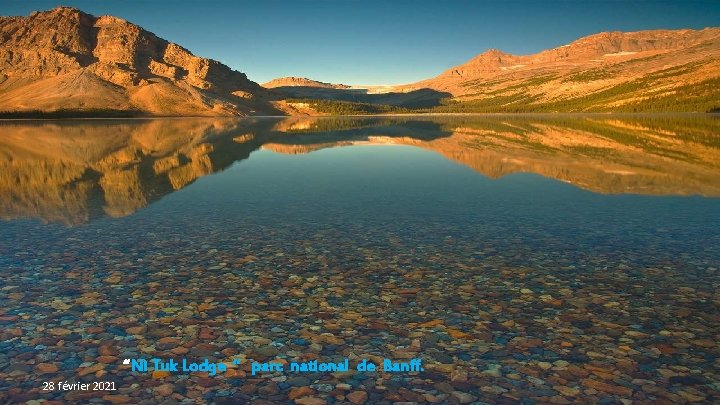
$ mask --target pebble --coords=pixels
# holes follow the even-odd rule
[[[58,371],[59,369],[57,365],[48,363],[40,363],[35,366],[35,370],[39,373],[43,374],[54,373]]]
[[[293,388],[289,391],[288,396],[288,398],[292,400],[293,399],[299,398],[307,396],[311,396],[315,394],[316,392],[315,390],[309,387],[296,387],[298,388]]]
[[[364,404],[367,400],[368,396],[367,392],[363,391],[354,391],[346,395],[346,398],[352,403],[356,405],[360,405]]]
[[[472,402],[475,401],[476,397],[467,393],[456,391],[451,392],[451,396],[455,399],[461,404],[467,404]]]
[[[162,384],[158,386],[154,389],[154,390],[157,395],[161,397],[166,397],[171,395],[175,390],[175,386],[172,384]]]

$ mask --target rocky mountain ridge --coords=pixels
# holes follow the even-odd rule
[[[114,16],[95,17],[71,7],[59,7],[45,12],[36,12],[27,17],[0,17],[0,110],[10,111],[67,109],[86,110],[131,110],[154,115],[246,115],[263,106],[264,89],[241,73],[233,70],[217,61],[196,56],[183,47],[160,38],[136,25]]]
[[[570,62],[592,62],[609,64],[635,58],[637,53],[658,54],[688,48],[711,41],[716,40],[720,37],[720,28],[707,28],[702,30],[653,30],[633,32],[603,32],[583,37],[566,45],[546,50],[530,55],[514,55],[495,49],[488,50],[476,56],[464,64],[449,69],[437,77],[450,76],[468,77],[485,72],[495,72],[528,67],[535,65],[550,64],[563,65]]]
[[[701,30],[653,30],[633,32],[604,32],[584,37],[565,45],[530,55],[513,55],[494,49],[484,52],[461,65],[450,68],[436,77],[411,84],[396,87],[393,91],[412,91],[418,89],[430,89],[452,93],[451,103],[441,109],[457,112],[556,112],[613,111],[629,112],[650,111],[708,111],[720,106],[720,91],[716,89],[720,80],[720,28],[706,28]]]
[[[301,77],[289,77],[276,78],[261,85],[266,88],[291,87],[311,87],[315,88],[338,89],[348,89],[352,87],[344,84],[336,84],[323,82]]]

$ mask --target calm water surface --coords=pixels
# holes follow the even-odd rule
[[[720,401],[720,119],[711,116],[645,117],[492,117],[468,118],[213,119],[2,123],[0,138],[0,336],[0,399],[18,403],[33,399],[131,401],[165,398],[171,401],[293,403],[292,389],[308,385],[305,395],[341,404],[350,392],[364,391],[369,403],[418,402],[587,402],[631,400],[641,403]],[[425,372],[409,374],[247,374],[248,366],[220,376],[174,374],[170,376],[131,373],[122,358],[169,357],[216,361],[284,359],[288,361],[372,358],[423,359]],[[42,392],[41,379],[76,381],[116,381],[118,392],[91,392]]]

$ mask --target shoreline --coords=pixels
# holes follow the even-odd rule
[[[493,117],[509,116],[513,117],[532,116],[536,117],[587,116],[626,116],[630,117],[647,116],[715,116],[720,117],[720,112],[635,112],[631,113],[625,112],[527,112],[521,113],[501,112],[499,113],[404,113],[382,114],[358,114],[336,115],[263,115],[229,116],[220,115],[216,116],[189,115],[185,116],[158,115],[154,116],[119,117],[88,117],[84,116],[70,117],[44,117],[30,118],[26,117],[10,118],[0,118],[0,122],[35,121],[70,121],[103,120],[144,120],[167,119],[233,119],[274,118],[278,119],[285,118],[341,118],[346,117],[363,118],[386,117],[453,117],[457,116],[478,117],[486,116]]]

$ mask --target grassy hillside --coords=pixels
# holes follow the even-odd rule
[[[447,99],[441,106],[423,110],[428,112],[487,113],[514,112],[707,112],[720,110],[720,78],[710,79],[694,84],[651,90],[656,84],[657,76],[650,76],[609,87],[602,90],[574,97],[545,101],[540,94],[531,95],[527,94],[533,84],[517,85],[503,89],[502,94],[486,94],[476,99],[461,101]]]

